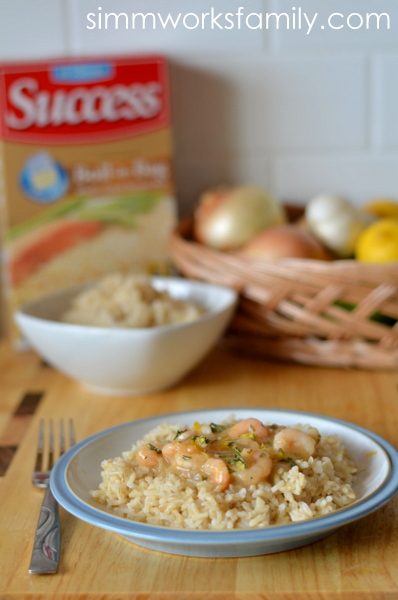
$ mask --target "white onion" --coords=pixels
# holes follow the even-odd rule
[[[283,223],[286,219],[284,210],[271,193],[264,189],[253,186],[241,186],[234,188],[224,188],[206,191],[201,197],[194,216],[194,234],[197,240],[206,245],[219,250],[228,250],[237,249],[254,237],[258,232],[272,226]]]
[[[369,222],[369,218],[357,208],[344,198],[338,196],[326,194],[321,194],[311,199],[306,207],[305,216],[307,222],[310,229],[316,237],[338,256],[342,258],[347,258],[353,256],[356,241],[360,233]]]

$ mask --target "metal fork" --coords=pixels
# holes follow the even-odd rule
[[[39,429],[36,460],[32,477],[32,483],[37,487],[46,489],[38,521],[29,570],[30,574],[56,573],[58,567],[60,551],[60,529],[58,504],[51,491],[49,483],[50,474],[56,459],[53,420],[48,421],[48,443],[45,445],[45,432],[44,421],[41,420]],[[64,423],[61,418],[59,429],[59,457],[66,451]],[[69,447],[75,444],[75,438],[73,420],[69,420]]]

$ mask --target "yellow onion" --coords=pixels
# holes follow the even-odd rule
[[[253,258],[265,259],[294,258],[301,258],[323,260],[330,260],[330,256],[324,247],[315,236],[301,226],[294,224],[285,224],[272,227],[258,234],[240,250],[240,253]]]
[[[269,227],[279,224],[284,223],[286,219],[284,209],[269,191],[253,186],[241,186],[233,188],[221,188],[207,191],[201,197],[194,214],[194,237],[203,244],[222,251],[237,249],[254,237],[259,232]]]

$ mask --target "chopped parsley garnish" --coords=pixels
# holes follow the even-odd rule
[[[157,454],[161,454],[163,452],[160,449],[153,445],[154,444],[149,443],[149,447],[153,452],[154,450]]]
[[[235,448],[238,453],[239,451],[239,453],[243,451],[243,448],[240,446],[238,446],[236,441],[229,441],[227,445]]]
[[[175,435],[174,440],[178,438],[180,435],[186,431],[186,429],[180,429],[182,430],[177,430],[176,434]]]
[[[286,457],[279,459],[279,462],[283,462],[294,465],[296,464],[293,458],[286,456],[288,457]]]
[[[210,428],[213,433],[217,433],[222,431],[227,427],[224,425],[220,424],[210,423]]]
[[[243,465],[243,468],[247,468],[247,464],[246,462],[240,454],[236,454],[233,458],[229,459],[228,462],[230,465],[235,464]]]

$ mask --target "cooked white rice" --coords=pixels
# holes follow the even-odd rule
[[[112,510],[118,516],[155,525],[198,530],[223,530],[249,528],[263,528],[272,525],[290,524],[329,514],[352,503],[356,497],[351,484],[357,469],[336,435],[322,436],[317,446],[315,454],[307,460],[295,460],[293,464],[280,463],[268,481],[246,487],[231,483],[225,491],[220,492],[206,480],[185,479],[176,474],[157,475],[148,469],[137,465],[136,456],[139,448],[148,443],[157,445],[173,439],[181,426],[166,423],[152,431],[120,457],[103,461],[102,482],[97,490],[91,492],[93,498]],[[298,428],[307,429],[299,424]]]
[[[113,273],[102,278],[97,284],[82,292],[74,299],[70,307],[62,317],[62,321],[75,324],[106,327],[142,328],[167,325],[196,319],[205,311],[193,302],[172,297],[167,290],[156,290],[152,285],[149,276],[138,274],[125,275],[118,273]]]

